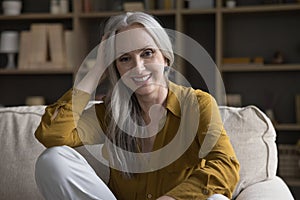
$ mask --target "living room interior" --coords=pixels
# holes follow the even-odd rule
[[[209,0],[205,1],[193,0],[47,0],[41,1],[29,0],[1,0],[0,17],[0,89],[3,93],[0,97],[0,119],[5,110],[21,106],[21,113],[24,106],[38,106],[38,114],[42,113],[43,106],[53,103],[68,90],[72,87],[79,72],[90,69],[95,62],[95,55],[90,53],[99,44],[102,25],[108,17],[127,11],[143,11],[153,15],[160,21],[165,28],[183,33],[201,45],[215,64],[217,70],[212,70],[211,75],[214,81],[213,90],[208,91],[209,88],[202,74],[189,62],[178,56],[175,69],[185,77],[193,88],[197,88],[211,92],[222,106],[242,108],[253,105],[265,114],[272,123],[276,132],[276,142],[278,164],[274,162],[276,166],[276,175],[280,177],[288,187],[295,200],[300,198],[300,36],[300,0]],[[8,147],[5,140],[1,139],[3,143],[2,148]],[[9,168],[1,163],[1,171]],[[226,95],[219,93],[224,86]],[[22,199],[22,193],[14,199]],[[3,129],[7,130],[6,125],[0,125]],[[1,183],[1,195],[4,189]],[[175,40],[176,45],[182,45]],[[1,137],[6,136],[1,132]]]

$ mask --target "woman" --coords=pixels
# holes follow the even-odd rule
[[[141,12],[135,12],[112,17],[108,20],[104,29],[104,36],[98,50],[96,65],[78,84],[52,105],[48,106],[40,124],[35,133],[38,140],[48,148],[39,158],[36,165],[36,179],[39,189],[46,199],[155,199],[161,200],[188,199],[225,199],[230,198],[239,178],[239,165],[227,135],[222,125],[217,106],[213,98],[208,94],[202,91],[176,85],[167,79],[166,66],[172,66],[174,59],[171,42],[166,32],[152,16]],[[81,155],[71,148],[87,144],[104,143],[103,156],[108,160],[110,169],[110,179],[107,187]],[[107,94],[104,98],[104,103],[83,111],[97,86],[101,75],[106,70],[109,83]]]

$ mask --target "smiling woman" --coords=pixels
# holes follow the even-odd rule
[[[217,104],[211,95],[203,91],[177,85],[168,80],[165,67],[173,65],[174,57],[171,41],[166,32],[152,16],[141,12],[134,12],[111,17],[106,23],[101,43],[99,47],[95,66],[88,72],[86,76],[55,103],[47,107],[41,122],[35,133],[38,140],[49,148],[38,158],[36,166],[36,181],[41,192],[47,199],[147,199],[171,200],[198,199],[226,199],[230,198],[239,178],[239,165],[229,139],[224,129]],[[104,143],[102,154],[107,161],[110,168],[110,178],[107,187],[96,174],[83,157],[70,147],[98,143]],[[103,105],[99,104],[85,109],[104,72],[109,82]]]

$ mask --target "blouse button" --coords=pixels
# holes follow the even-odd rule
[[[147,198],[150,199],[152,198],[152,194],[147,194]]]
[[[206,189],[204,188],[203,187],[202,192],[204,195],[208,195],[209,193],[210,192]]]

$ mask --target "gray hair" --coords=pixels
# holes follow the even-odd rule
[[[107,92],[105,101],[106,107],[106,118],[111,120],[108,123],[106,133],[109,140],[113,145],[106,145],[109,147],[110,161],[111,165],[123,170],[124,174],[131,178],[130,169],[130,164],[135,163],[137,158],[129,157],[117,149],[119,148],[129,152],[139,152],[139,144],[142,145],[141,141],[139,141],[137,137],[134,137],[138,131],[144,131],[136,127],[130,126],[130,120],[139,125],[140,126],[144,125],[143,119],[141,113],[141,109],[135,96],[125,84],[117,84],[120,78],[120,76],[116,67],[115,62],[111,63],[105,63],[109,65],[107,69],[107,77],[109,81],[108,91]],[[142,12],[127,12],[127,13],[111,17],[105,24],[103,35],[107,37],[113,37],[122,29],[134,24],[139,24],[143,26],[153,39],[162,54],[167,60],[169,66],[172,66],[174,61],[174,57],[171,40],[166,31],[153,16]],[[113,39],[106,43],[107,46],[105,54],[113,55],[115,61],[115,48],[115,40]],[[130,131],[130,135],[123,131],[122,130]]]

